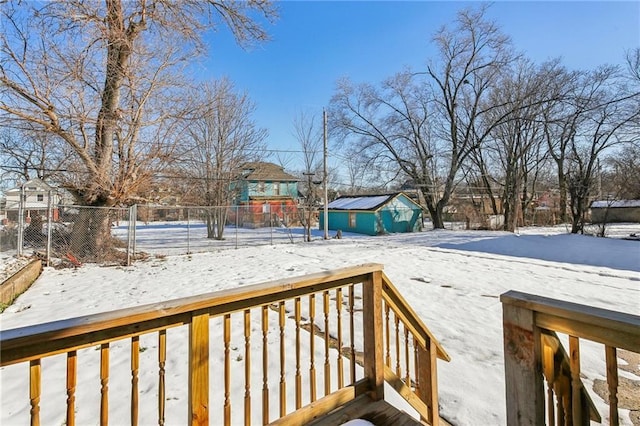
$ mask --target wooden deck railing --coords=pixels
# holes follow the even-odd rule
[[[509,291],[501,296],[503,307],[504,350],[508,425],[587,425],[592,421],[600,422],[601,418],[588,395],[581,380],[580,339],[596,342],[604,345],[604,355],[608,388],[609,424],[618,426],[618,381],[617,348],[640,353],[640,316],[586,306],[513,291]],[[568,335],[569,351],[565,351],[555,332]],[[545,380],[547,385],[546,393],[544,387]]]
[[[383,273],[381,265],[368,264],[213,293],[0,332],[0,362],[5,389],[20,389],[28,403],[10,414],[17,423],[39,424],[42,417],[49,423],[83,424],[99,420],[101,425],[125,420],[133,425],[140,423],[243,424],[303,424],[325,414],[364,393],[376,399],[384,398],[384,380],[388,382],[431,424],[438,424],[436,358],[448,360],[447,354]],[[3,411],[14,410],[3,401]],[[54,381],[56,386],[42,386]]]

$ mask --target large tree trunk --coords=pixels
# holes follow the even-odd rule
[[[110,259],[113,255],[112,251],[111,228],[109,209],[105,208],[89,208],[81,207],[77,219],[74,224],[72,231],[71,242],[71,254],[80,260],[87,262],[101,262]]]

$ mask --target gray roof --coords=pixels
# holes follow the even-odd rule
[[[287,181],[298,181],[299,179],[292,175],[285,172],[284,168],[272,163],[264,162],[253,162],[249,163],[246,163],[241,166],[241,171],[244,179],[254,181],[272,181],[276,182]]]
[[[341,197],[328,204],[328,209],[339,210],[374,210],[399,194],[387,194],[385,195],[359,196],[347,196]]]

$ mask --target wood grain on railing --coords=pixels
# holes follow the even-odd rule
[[[336,302],[337,324],[337,348],[338,350],[336,356],[338,387],[339,389],[344,387],[344,369],[342,351],[342,288],[338,288],[336,291]]]
[[[77,351],[71,351],[67,353],[66,374],[67,403],[66,418],[66,426],[75,426],[75,394],[77,382]]]
[[[251,424],[251,375],[251,344],[250,340],[251,336],[251,310],[247,308],[244,312],[244,326],[245,348],[244,362],[245,366],[245,384],[244,407],[244,417],[245,425],[248,426]]]
[[[576,425],[589,424],[590,420],[600,422],[601,418],[584,387],[581,379],[580,346],[581,339],[603,344],[609,397],[609,423],[613,425],[619,424],[617,393],[618,389],[616,349],[621,348],[640,354],[640,316],[607,310],[518,292],[511,291],[500,296],[503,306],[505,350],[505,372],[507,399],[507,420],[509,425],[530,424],[544,424],[545,420],[550,424],[572,424]],[[567,334],[569,341],[569,354],[564,349],[555,332]],[[546,402],[544,396],[542,377],[547,381]],[[541,398],[530,398],[540,393]],[[544,413],[545,403],[547,407],[546,417]]]
[[[166,386],[165,381],[166,349],[166,330],[160,330],[158,336],[158,368],[159,372],[158,395],[158,422],[159,426],[164,426],[165,422],[165,404]]]
[[[374,400],[384,397],[385,361],[389,367],[394,353],[395,373],[391,379],[406,398],[422,408],[421,413],[432,424],[437,424],[437,391],[435,369],[436,355],[448,360],[448,356],[382,272],[380,265],[370,264],[293,278],[100,314],[0,332],[0,364],[4,366],[25,362],[30,362],[29,387],[30,416],[32,424],[39,424],[41,416],[41,358],[66,353],[66,425],[76,424],[77,392],[78,351],[98,345],[100,361],[99,376],[100,424],[108,424],[110,410],[120,413],[124,396],[119,391],[110,396],[109,383],[113,374],[114,390],[122,371],[114,366],[122,365],[123,354],[116,349],[128,343],[130,387],[130,421],[132,425],[150,423],[142,394],[148,392],[149,384],[142,337],[157,334],[157,379],[151,382],[157,397],[157,421],[160,426],[166,423],[168,401],[174,406],[179,399],[168,393],[166,377],[174,377],[170,348],[186,343],[167,339],[167,330],[172,328],[188,330],[188,383],[187,390],[188,424],[197,425],[219,422],[226,425],[237,424],[271,423],[270,406],[280,420],[314,418],[367,391]],[[272,381],[278,375],[278,401],[270,400],[269,368],[274,364]],[[387,325],[391,314],[395,325],[395,339],[391,339],[389,327],[384,328],[385,316]],[[287,405],[287,380],[294,381],[295,392]],[[315,359],[323,354],[322,375],[317,375]],[[213,380],[209,375],[222,364],[221,380]],[[259,330],[252,334],[252,317],[260,318]],[[261,346],[261,363],[251,354]],[[317,399],[317,385],[324,388],[324,397]],[[324,347],[319,347],[316,355],[316,338],[324,339]],[[210,397],[210,387],[214,383],[220,392]],[[295,347],[286,347],[293,340],[288,332],[295,333]],[[349,363],[349,376],[344,377],[345,361]],[[302,335],[305,330],[309,333],[308,346]],[[241,363],[243,368],[236,372],[231,369]],[[347,331],[349,335],[349,347],[346,343]],[[261,392],[261,398],[251,397]],[[308,375],[303,371],[308,364]]]
[[[138,422],[139,391],[138,387],[139,361],[140,348],[139,341],[139,336],[133,336],[131,340],[131,406],[130,410],[131,416],[131,426],[137,426]]]
[[[263,376],[262,399],[262,419],[263,425],[269,424],[269,396],[268,373],[268,305],[263,305],[261,309],[262,313],[261,317],[262,333],[263,338],[262,347],[262,370]]]
[[[30,360],[30,374],[29,379],[30,387],[30,410],[31,426],[37,426],[40,424],[40,409],[41,385],[41,364],[40,359]]]

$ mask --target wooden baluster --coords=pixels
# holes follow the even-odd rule
[[[230,341],[231,337],[230,314],[225,314],[223,318],[224,359],[224,407],[223,405],[224,413],[224,424],[228,426],[231,424],[231,413],[230,390],[231,369],[230,362]]]
[[[137,426],[138,422],[138,407],[139,403],[138,384],[139,360],[140,347],[139,344],[139,336],[133,336],[131,339],[131,387],[132,385],[131,394],[131,426]]]
[[[355,299],[354,290],[354,286],[352,283],[349,287],[349,307],[350,321],[349,325],[350,339],[350,372],[351,384],[355,383],[356,378],[355,374],[356,370],[355,347],[355,328],[354,309]]]
[[[570,386],[571,386],[569,377],[561,371],[556,377],[556,383],[554,387],[557,401],[557,420],[556,424],[560,426],[565,425],[571,425],[570,406]]]
[[[408,387],[411,387],[410,369],[409,348],[409,331],[407,327],[405,325],[404,330],[404,334],[405,338],[404,342],[405,352],[405,382]]]
[[[395,337],[395,349],[396,371],[396,375],[401,378],[400,355],[400,344],[399,321],[399,317],[394,314]]]
[[[386,349],[385,362],[387,367],[391,368],[391,357],[390,353],[391,347],[390,332],[390,308],[388,304],[384,303],[385,309],[385,339]]]
[[[109,343],[102,343],[101,346],[101,366],[100,370],[101,388],[100,422],[101,426],[105,426],[108,425],[108,391],[109,369]]]
[[[571,400],[571,412],[573,425],[582,425],[582,402],[581,389],[580,366],[580,358],[579,339],[573,336],[569,336],[570,360],[572,397]]]
[[[337,344],[338,348],[337,359],[337,363],[338,383],[339,389],[344,387],[343,365],[342,348],[342,319],[341,315],[342,307],[342,289],[338,288],[336,291],[336,298],[337,320],[337,325],[338,329],[337,334]]]
[[[30,388],[30,422],[31,426],[38,426],[40,423],[40,410],[41,386],[41,363],[40,359],[30,361],[30,374],[29,378]]]
[[[610,419],[609,421],[611,425],[619,425],[618,408],[618,398],[617,394],[618,390],[618,376],[617,353],[617,347],[605,346],[606,364],[607,379],[609,394],[609,401]]]
[[[418,343],[415,337],[415,335],[413,338],[414,356],[415,377],[414,388],[414,392],[419,393],[421,391],[420,376],[419,372],[420,370],[418,354]]]
[[[294,315],[296,328],[295,333],[296,366],[295,379],[296,409],[301,408],[302,404],[302,381],[300,367],[301,344],[300,337],[301,308],[301,301],[298,296],[294,301]]]
[[[279,414],[281,418],[286,415],[286,387],[285,364],[285,333],[284,329],[285,325],[285,305],[282,300],[279,304],[279,319],[280,341],[280,412]]]
[[[166,330],[160,330],[158,338],[158,367],[159,371],[158,396],[158,422],[159,426],[164,426],[165,422],[165,406],[166,402],[165,395],[165,375],[166,353]]]
[[[188,395],[189,417],[187,423],[193,426],[198,425],[209,425],[209,314],[205,311],[197,311],[192,314],[191,322],[189,326],[189,391]]]
[[[316,381],[315,358],[315,294],[311,294],[309,297],[309,304],[310,326],[310,401],[313,402],[316,400]]]
[[[547,399],[548,421],[548,425],[553,425],[555,420],[554,393],[553,391],[555,379],[555,373],[554,352],[552,347],[548,345],[543,345],[543,370],[547,383]]]
[[[262,400],[262,415],[263,425],[267,425],[269,422],[269,398],[268,375],[268,306],[262,306],[262,325],[263,347],[262,345],[263,375]]]
[[[72,351],[67,353],[67,373],[66,377],[67,399],[66,426],[75,426],[75,393],[77,381],[77,351]]]
[[[329,292],[325,290],[323,294],[324,328],[325,328],[324,333],[325,336],[324,341],[325,354],[324,373],[324,393],[326,397],[330,392],[330,365],[329,350],[330,346],[329,315]]]
[[[244,422],[246,426],[251,425],[251,400],[250,387],[251,359],[250,357],[251,353],[251,346],[250,342],[251,332],[251,312],[249,308],[244,311],[244,326],[245,348],[245,385],[244,408]]]

